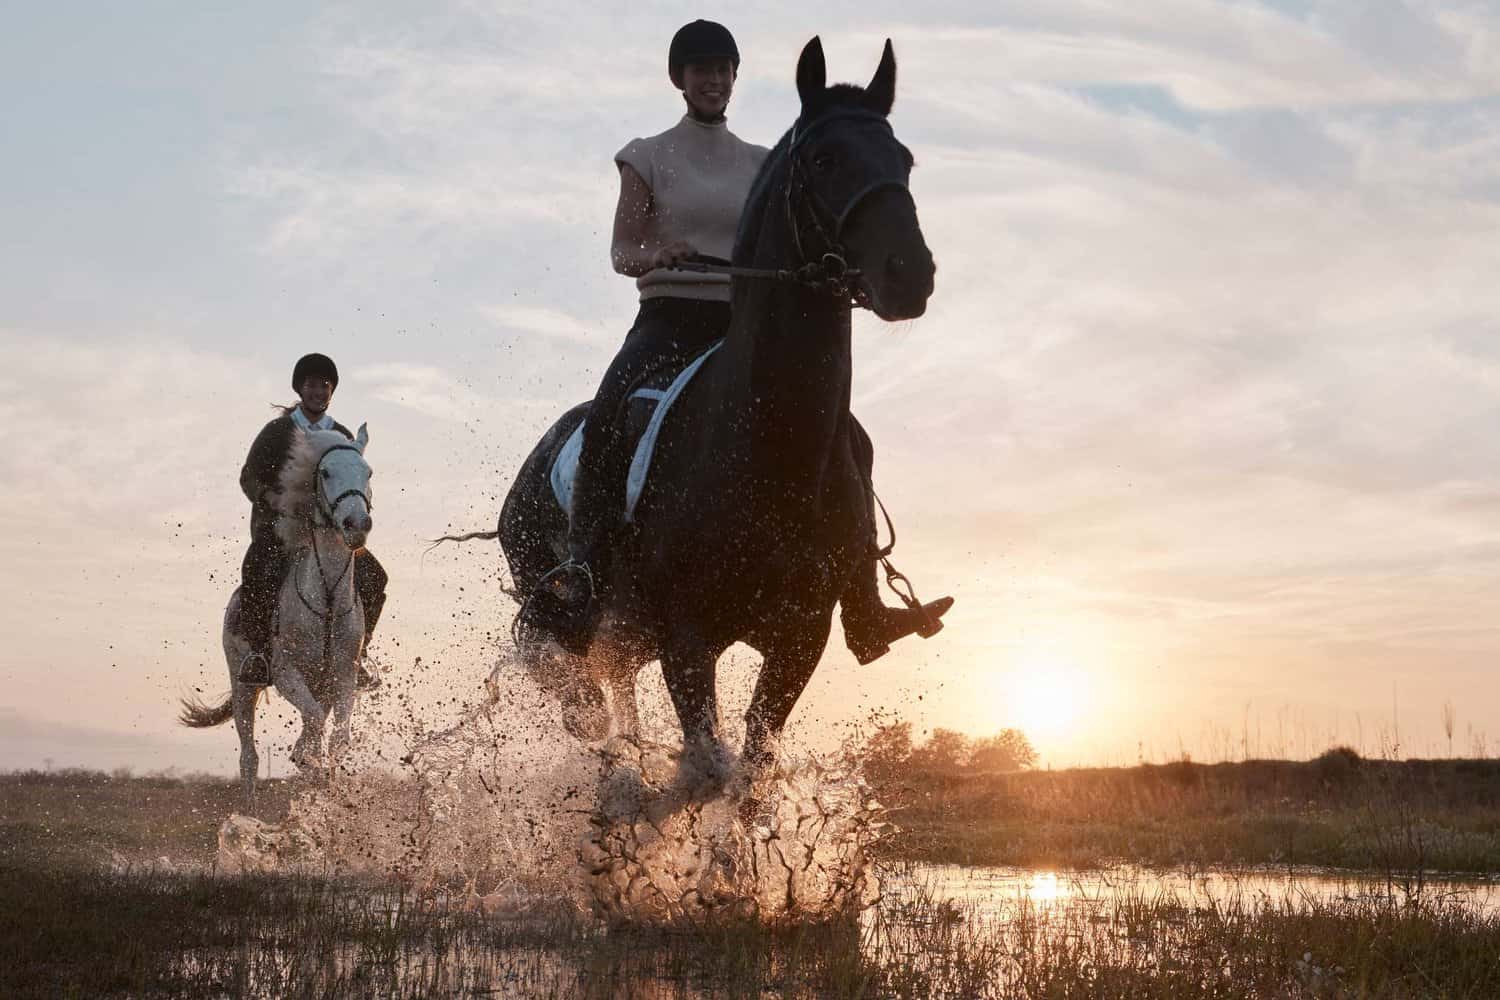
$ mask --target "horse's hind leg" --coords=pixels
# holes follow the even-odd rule
[[[255,785],[258,768],[258,754],[255,746],[254,729],[256,706],[259,692],[257,688],[242,684],[235,679],[232,683],[232,703],[234,724],[240,741],[240,774],[244,797],[245,815],[253,814]]]
[[[254,736],[255,711],[260,690],[241,684],[238,680],[239,669],[250,648],[237,631],[241,608],[241,591],[236,588],[226,609],[222,641],[231,687],[231,704],[235,726],[240,743],[240,775],[246,816],[253,813],[256,776],[258,772],[258,757]]]

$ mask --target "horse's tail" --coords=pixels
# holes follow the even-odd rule
[[[446,535],[431,541],[427,552],[446,542],[464,542],[477,539],[484,540],[497,540],[501,534],[497,530],[486,532],[471,532],[461,535]]]
[[[232,694],[226,694],[219,705],[211,706],[191,697],[183,698],[179,720],[182,725],[193,728],[208,728],[220,725],[230,720],[233,716]],[[255,693],[255,698],[259,696],[258,688]]]

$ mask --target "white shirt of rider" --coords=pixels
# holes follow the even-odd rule
[[[335,421],[326,411],[317,421],[310,421],[299,406],[294,408],[291,413],[291,418],[303,431],[308,432],[316,430],[333,430]]]
[[[757,173],[769,150],[742,140],[729,131],[724,122],[702,123],[685,114],[676,126],[654,137],[634,139],[615,155],[616,164],[629,164],[651,190],[654,207],[654,237],[664,244],[682,239],[694,245],[702,253],[725,259],[731,255],[743,206]],[[660,296],[727,301],[731,294],[729,276],[653,269],[636,281],[643,300]]]

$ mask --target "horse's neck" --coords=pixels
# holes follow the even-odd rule
[[[305,598],[311,601],[328,601],[332,610],[339,610],[352,599],[353,590],[352,553],[343,542],[341,532],[335,528],[315,525],[311,528],[306,545],[298,554],[293,580]]]
[[[831,294],[788,283],[763,281],[737,290],[730,336],[725,348],[728,384],[725,395],[731,423],[751,439],[746,453],[754,480],[772,487],[778,494],[813,498],[820,493],[833,451],[846,439],[852,376],[849,311]]]

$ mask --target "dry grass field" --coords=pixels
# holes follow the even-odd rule
[[[233,783],[219,779],[30,773],[0,776],[0,994],[7,997],[616,997],[1477,997],[1500,996],[1500,919],[1422,892],[1424,869],[1400,868],[1409,862],[1464,861],[1471,872],[1492,872],[1500,846],[1494,801],[1497,770],[1484,761],[1374,765],[1346,760],[1016,774],[906,785],[905,832],[890,843],[888,864],[903,876],[864,916],[786,928],[742,918],[671,930],[609,928],[566,906],[543,904],[502,915],[471,910],[440,893],[418,896],[399,885],[335,878],[218,876],[211,871],[217,824],[237,801]],[[1377,874],[1403,871],[1413,891],[1387,900],[1277,901],[1249,898],[1205,908],[1129,888],[1101,905],[1050,907],[1016,898],[986,912],[942,898],[923,885],[914,858],[995,862],[1119,860],[1226,863],[1312,861],[1320,854],[1366,860]],[[269,818],[285,807],[288,789],[273,782],[262,802]]]

